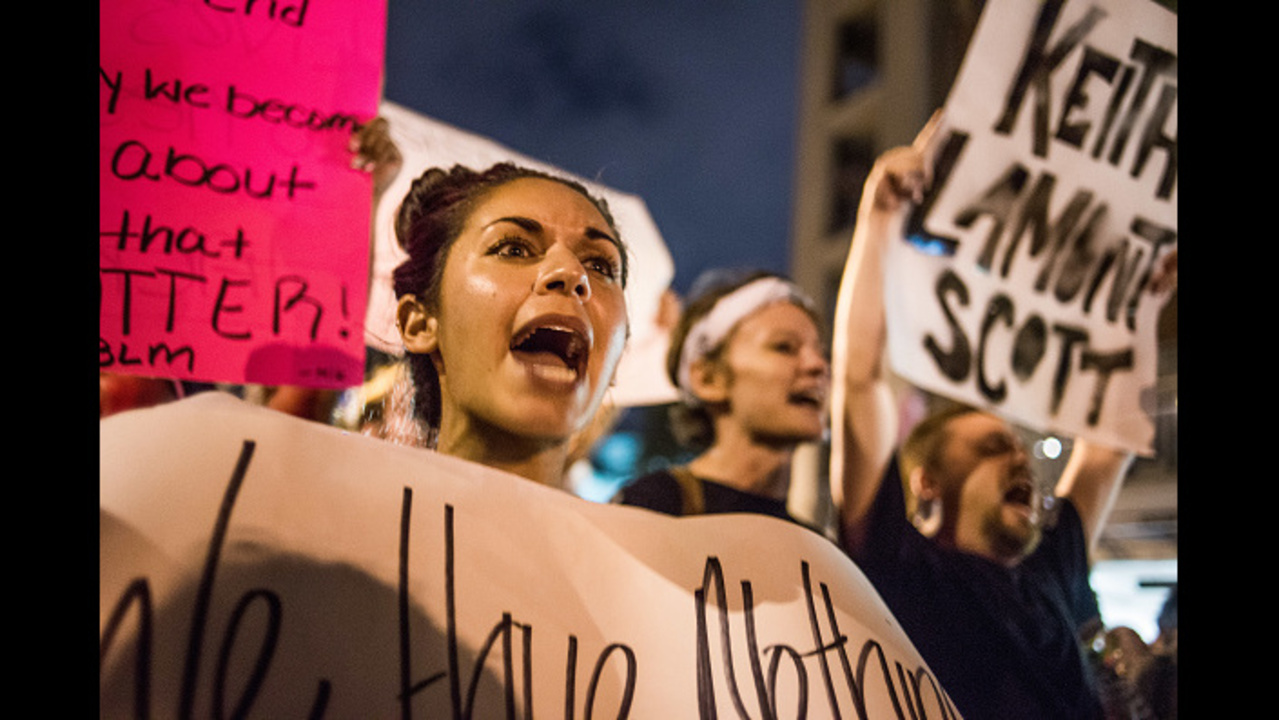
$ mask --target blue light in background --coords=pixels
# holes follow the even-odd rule
[[[920,234],[912,234],[906,238],[906,241],[928,255],[945,257],[954,255],[956,250],[954,243],[941,238]]]
[[[637,466],[643,445],[642,439],[637,433],[620,431],[603,438],[592,452],[589,459],[578,463],[570,470],[570,480],[573,492],[579,496],[595,502],[608,502],[621,488],[623,484],[637,474]]]

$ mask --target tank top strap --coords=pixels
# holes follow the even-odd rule
[[[699,515],[705,513],[705,504],[703,486],[701,480],[692,474],[686,465],[668,467],[669,472],[679,483],[683,500],[682,515]]]

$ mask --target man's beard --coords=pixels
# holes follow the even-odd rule
[[[1028,527],[1012,527],[1002,519],[1002,506],[994,512],[987,516],[985,531],[993,547],[998,554],[1004,557],[1013,557],[1024,558],[1033,553],[1042,539],[1042,529],[1038,522]]]

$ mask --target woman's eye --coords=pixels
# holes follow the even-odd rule
[[[584,261],[584,265],[590,270],[606,277],[615,279],[620,271],[618,264],[610,258],[606,257],[599,257],[597,258],[589,258]]]
[[[491,248],[490,253],[501,257],[523,258],[532,257],[532,252],[528,245],[521,240],[508,238],[499,241]]]
[[[1015,446],[1011,439],[1002,437],[995,437],[987,440],[981,447],[980,452],[984,455],[991,456],[1005,454],[1012,451]]]

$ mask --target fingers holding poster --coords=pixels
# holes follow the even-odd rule
[[[1177,98],[1176,16],[1147,0],[1050,0],[1040,3],[994,0],[988,2],[945,110],[945,123],[935,136],[933,184],[927,197],[903,223],[904,242],[893,243],[887,257],[889,350],[895,370],[923,388],[1002,413],[1040,430],[1065,432],[1148,455],[1153,443],[1151,394],[1156,378],[1156,322],[1166,294],[1156,295],[1147,285],[1159,261],[1176,248]]]
[[[366,301],[371,202],[371,177],[350,167],[349,138],[359,124],[376,114],[385,27],[385,3],[375,1],[314,6],[308,1],[263,3],[201,2],[178,4],[148,0],[102,0],[100,23],[100,368],[116,372],[209,381],[342,387],[360,382],[363,371],[363,320]]]

